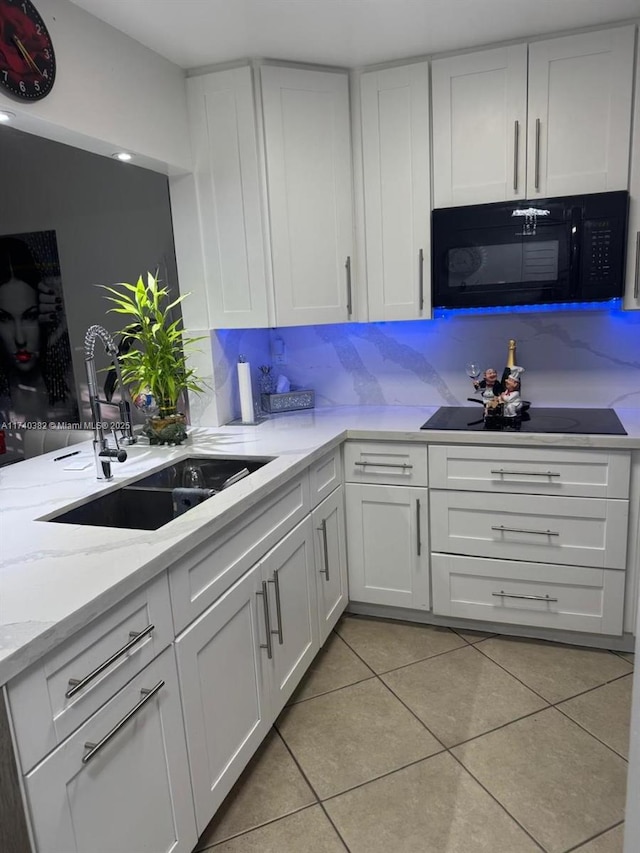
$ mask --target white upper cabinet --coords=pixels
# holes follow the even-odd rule
[[[624,305],[626,309],[640,310],[640,43],[638,49],[638,59],[636,66],[634,121],[631,155],[630,196],[629,213],[629,226],[627,252],[627,272]]]
[[[542,197],[628,189],[628,175],[635,27],[629,26],[532,43],[529,48],[529,106],[527,184],[529,197]]]
[[[430,194],[429,75],[428,62],[364,73],[360,78],[365,247],[369,317],[371,321],[403,320],[430,316]]]
[[[432,64],[433,118],[434,208],[525,198],[526,131],[527,44],[513,46],[436,60]]]
[[[187,83],[194,166],[194,175],[172,179],[172,201],[177,259],[182,283],[196,290],[190,328],[241,328],[346,322],[352,315],[351,270],[354,236],[348,74],[268,66],[261,67],[259,83],[250,66],[188,78]]]
[[[240,328],[268,326],[267,299],[267,259],[265,254],[264,227],[261,203],[258,139],[251,68],[243,67],[187,79],[187,85],[194,163],[196,210],[199,232],[198,246],[185,246],[184,254],[201,249],[208,308],[208,325],[213,328]],[[180,240],[176,234],[177,261],[182,265]],[[194,320],[193,328],[202,328]]]
[[[348,321],[352,315],[351,262],[353,255],[353,209],[348,75],[344,73],[321,72],[264,65],[261,69],[263,109],[276,323],[283,326]]]
[[[436,207],[507,200],[511,198],[532,198],[627,189],[628,177],[633,61],[635,26],[627,26],[554,39],[433,61],[434,203]]]

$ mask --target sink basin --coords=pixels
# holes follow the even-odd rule
[[[234,482],[233,478],[246,470],[251,474],[268,463],[270,459],[191,457],[171,464],[162,469],[118,489],[49,519],[53,522],[130,529],[156,530],[210,496],[206,492],[218,492]],[[183,473],[189,466],[197,466],[203,473],[204,489],[182,489]]]

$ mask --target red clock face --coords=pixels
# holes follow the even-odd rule
[[[50,36],[44,22],[30,0],[0,0],[0,85],[16,98],[29,101],[37,100],[47,95],[52,89],[55,77],[55,57]]]

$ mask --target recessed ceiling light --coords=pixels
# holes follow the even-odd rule
[[[15,118],[15,114],[9,111],[3,110],[0,113],[0,122],[3,123],[8,122]]]
[[[121,161],[126,162],[132,160],[132,155],[126,152],[119,152],[112,154],[112,158],[113,157]]]

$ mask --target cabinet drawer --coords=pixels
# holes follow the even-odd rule
[[[246,516],[235,521],[214,538],[197,549],[169,571],[169,580],[175,630],[176,634],[181,631],[234,583],[310,511],[309,479],[306,473],[281,488],[272,496],[253,508]]]
[[[431,543],[434,551],[468,555],[617,569],[625,569],[626,554],[628,501],[528,495],[497,495],[471,492],[435,491],[431,493]]]
[[[629,493],[630,467],[630,453],[625,451],[615,452],[584,450],[573,451],[555,448],[507,448],[433,445],[429,449],[429,470],[431,487],[461,490],[576,496],[581,497],[627,498]]]
[[[310,467],[310,482],[311,508],[315,507],[335,489],[342,484],[343,478],[342,460],[340,446],[324,456]]]
[[[440,554],[432,554],[432,571],[433,611],[439,615],[515,624],[615,635],[621,635],[625,576],[622,572],[569,566],[538,564],[516,561],[495,560]]]
[[[123,688],[99,711],[26,777],[25,782],[37,853],[86,853],[90,851],[155,851],[165,853],[190,853],[197,841],[176,667],[173,649],[168,648]],[[87,744],[103,745],[90,757]]]
[[[345,480],[361,484],[367,482],[394,485],[404,485],[427,486],[427,445],[389,442],[347,442],[345,446]]]
[[[174,636],[167,577],[164,572],[148,585],[97,619],[35,665],[10,682],[8,688],[9,701],[22,768],[26,772],[97,710],[118,690],[172,642]]]

